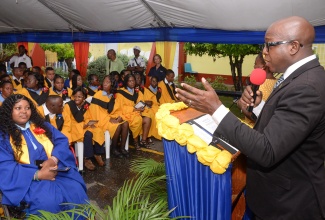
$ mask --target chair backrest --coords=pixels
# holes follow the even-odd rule
[[[191,63],[184,63],[184,71],[187,72],[192,72],[192,70]]]

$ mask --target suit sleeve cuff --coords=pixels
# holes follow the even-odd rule
[[[253,113],[257,116],[255,117],[259,117],[260,114],[263,107],[264,107],[265,103],[266,102],[262,100],[260,104],[254,108],[253,109]]]
[[[222,105],[213,113],[212,117],[214,121],[215,121],[217,125],[219,125],[223,119],[227,114],[229,111],[230,110],[223,105]]]

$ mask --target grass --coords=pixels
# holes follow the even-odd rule
[[[230,108],[230,111],[238,117],[238,118],[243,119],[244,119],[244,115],[242,114],[240,110],[237,106],[236,104],[232,105],[233,103],[233,97],[231,97],[219,96],[220,99],[224,105],[228,108]]]

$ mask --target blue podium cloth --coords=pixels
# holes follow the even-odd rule
[[[165,158],[165,162],[167,178],[168,205],[169,209],[176,207],[176,209],[172,212],[170,217],[189,216],[198,220],[227,220],[231,219],[231,166],[227,169],[225,173],[221,175],[213,173],[208,166],[203,165],[198,161],[195,153],[193,154],[188,153],[187,148],[179,145],[176,141],[170,141],[163,139]]]

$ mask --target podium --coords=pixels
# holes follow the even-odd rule
[[[218,220],[241,219],[245,210],[245,202],[243,197],[236,196],[242,191],[246,181],[245,164],[245,159],[243,155],[239,155],[229,166],[225,173],[221,175],[213,173],[208,166],[201,164],[197,159],[196,153],[190,154],[187,150],[186,146],[181,146],[175,141],[170,141],[163,139],[167,180],[168,206],[170,210],[175,208],[170,217],[174,217],[185,216],[194,218],[200,220]],[[191,108],[171,113],[180,120],[180,124],[204,114]]]

